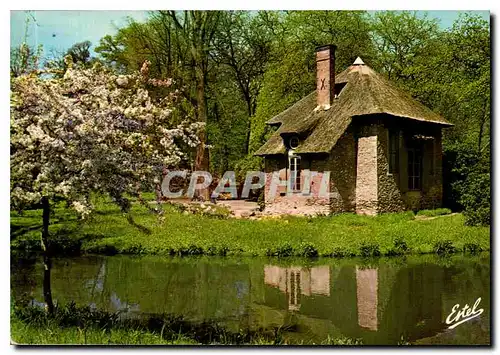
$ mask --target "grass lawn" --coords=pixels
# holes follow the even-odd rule
[[[103,331],[97,328],[91,328],[84,330],[75,326],[73,327],[61,327],[57,326],[51,327],[40,327],[31,325],[21,321],[16,318],[11,318],[11,340],[17,344],[28,345],[32,344],[37,345],[57,345],[61,344],[84,345],[88,344],[97,345],[197,345],[198,343],[192,339],[180,336],[176,339],[164,339],[158,334],[142,330],[120,329],[112,329],[108,331]]]
[[[111,254],[120,253],[140,254],[225,255],[324,256],[369,256],[420,253],[490,250],[490,227],[470,227],[464,225],[464,217],[460,214],[446,215],[431,219],[415,219],[413,212],[385,214],[374,217],[351,214],[312,218],[288,216],[280,219],[249,220],[245,219],[221,219],[199,215],[182,213],[171,205],[164,205],[165,212],[162,220],[139,204],[134,204],[128,220],[113,203],[100,198],[95,212],[89,220],[79,221],[74,213],[60,205],[54,210],[50,229],[56,251],[65,253],[82,252]],[[30,210],[21,215],[11,212],[11,249],[34,250],[40,249],[41,210]]]

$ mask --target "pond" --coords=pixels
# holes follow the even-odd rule
[[[395,345],[404,341],[419,344],[448,344],[465,345],[490,343],[490,254],[483,253],[475,256],[456,255],[447,258],[430,255],[372,259],[308,259],[187,257],[183,258],[150,256],[144,257],[118,256],[86,256],[54,259],[52,271],[52,295],[56,303],[65,304],[71,302],[109,311],[120,311],[123,318],[159,314],[173,314],[195,321],[216,321],[229,329],[271,329],[282,327],[284,340],[294,344],[319,344],[327,338],[346,337],[360,339],[365,344]],[[11,261],[11,295],[17,299],[29,299],[34,305],[43,302],[42,286],[43,270],[40,258],[24,258],[12,256]],[[478,307],[484,310],[480,315],[449,329],[446,320],[455,305],[473,305],[481,297]]]

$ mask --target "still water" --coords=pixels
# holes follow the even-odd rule
[[[263,258],[224,258],[208,257],[186,258],[111,256],[90,256],[54,259],[52,271],[52,292],[54,301],[64,305],[70,301],[109,311],[121,311],[122,316],[129,317],[158,314],[175,314],[194,321],[217,321],[229,329],[272,329],[278,327],[285,329],[284,336],[288,343],[319,344],[327,338],[347,337],[361,339],[364,344],[399,344],[402,339],[418,344],[446,344],[465,345],[490,343],[490,255],[486,253],[474,256],[457,255],[446,259],[431,255],[368,260],[356,259],[319,259],[315,260]],[[35,304],[43,303],[42,284],[43,273],[41,259],[11,257],[11,291],[14,298],[28,298]],[[472,306],[478,298],[484,313],[450,330],[446,321],[455,304]]]

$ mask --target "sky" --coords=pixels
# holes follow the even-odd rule
[[[43,45],[45,55],[49,55],[51,51],[64,52],[75,43],[90,40],[94,48],[104,35],[116,33],[117,28],[126,25],[130,18],[141,22],[146,20],[148,15],[147,11],[53,11],[11,11],[11,46],[17,46],[23,42],[27,32],[27,44],[34,46]],[[461,11],[426,11],[429,17],[438,19],[441,27],[446,28],[450,27],[459,15]],[[473,11],[479,14],[485,19],[489,21],[489,11]],[[26,18],[29,18],[28,29],[26,33]],[[420,16],[424,14],[423,10],[419,12]]]
[[[50,11],[11,11],[11,47],[21,44],[24,40],[25,34],[28,34],[27,43],[36,47],[41,44],[44,48],[44,52],[47,54],[52,50],[63,52],[76,43],[88,40],[92,42],[93,46],[98,45],[100,38],[108,34],[114,34],[118,28],[126,25],[129,17],[139,22],[145,21],[147,17],[147,11],[93,11],[89,10],[85,11]],[[26,19],[29,19],[28,30],[26,33]]]

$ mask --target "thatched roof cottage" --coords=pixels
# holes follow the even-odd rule
[[[369,67],[358,57],[354,63],[339,74],[335,75],[335,45],[328,45],[316,49],[317,75],[317,89],[266,123],[278,128],[269,139],[255,154],[265,157],[265,171],[267,175],[265,193],[266,211],[281,213],[323,213],[353,211],[365,214],[440,207],[442,199],[442,129],[451,125],[442,117],[420,103]],[[324,171],[330,171],[329,198],[321,197],[314,193]],[[280,171],[280,178],[289,179],[289,186],[280,186],[277,194],[269,194],[271,174],[276,171]],[[310,194],[303,194],[304,174],[311,171],[320,172],[310,180]]]

